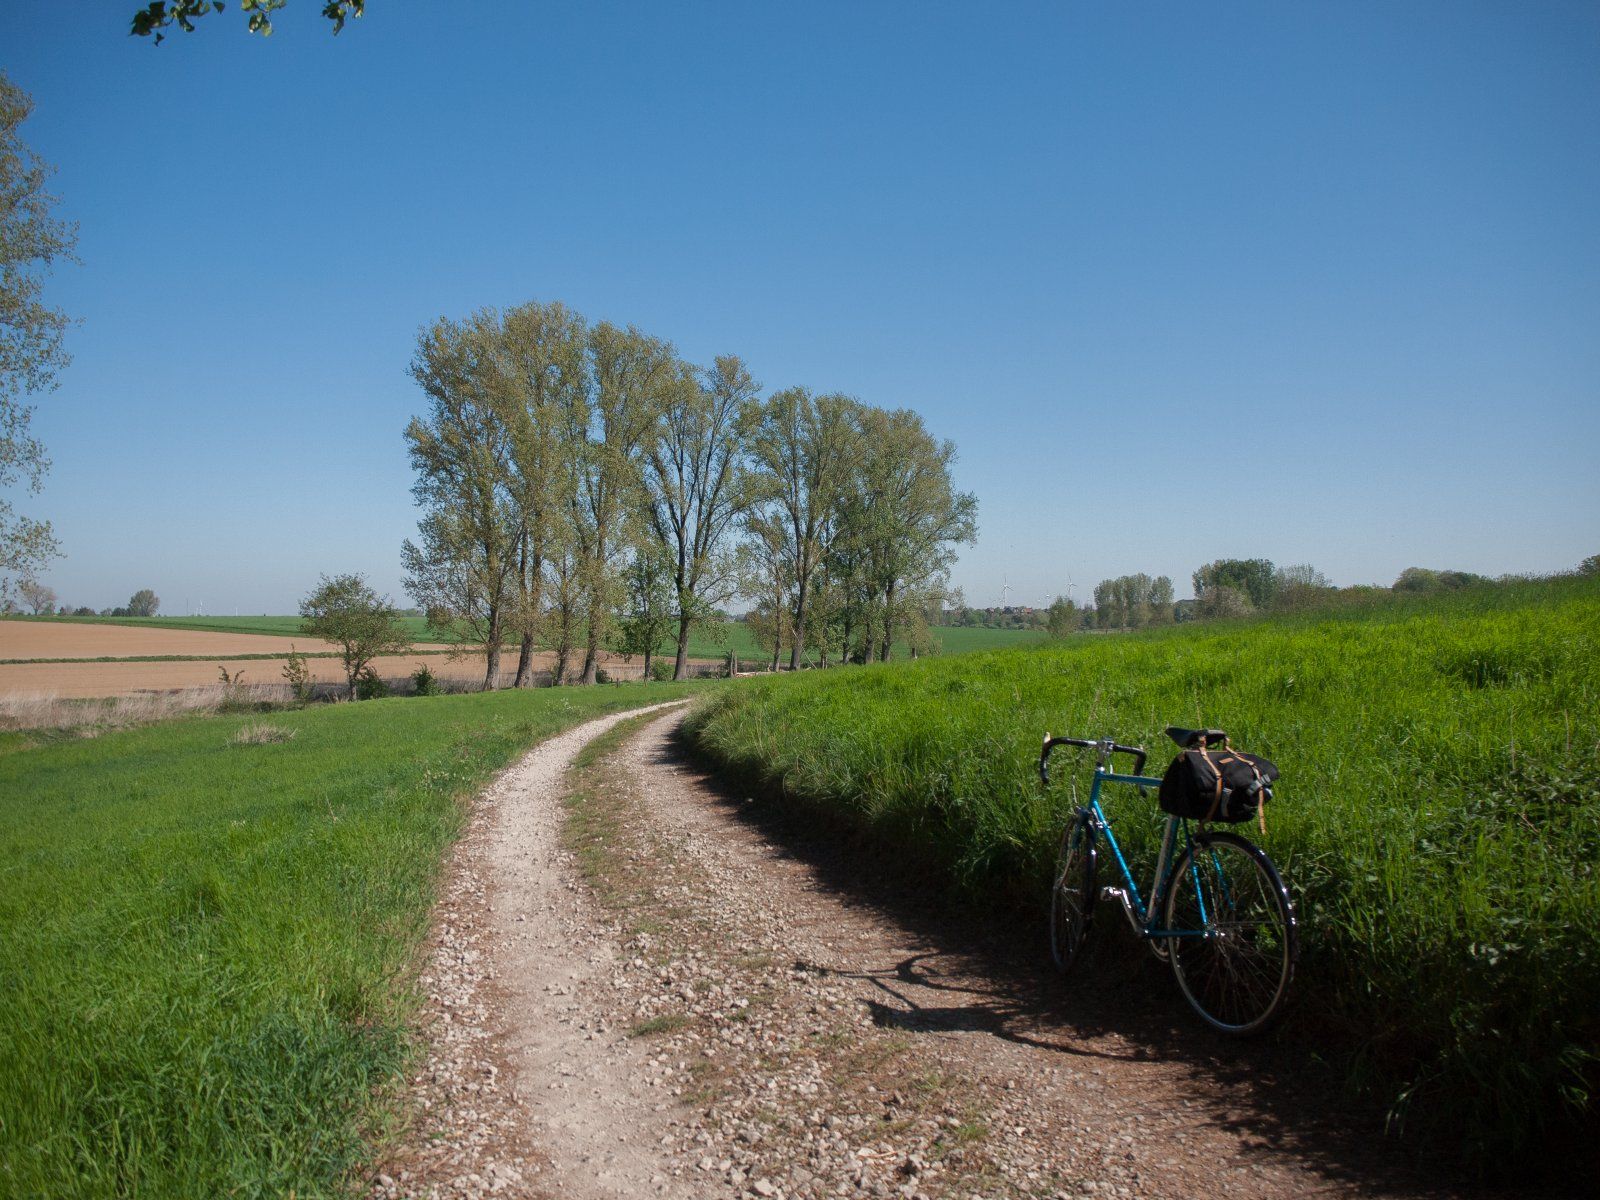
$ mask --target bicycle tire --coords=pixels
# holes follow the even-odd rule
[[[1050,938],[1052,959],[1058,972],[1065,974],[1079,958],[1091,924],[1095,900],[1097,853],[1094,828],[1088,815],[1082,812],[1072,822],[1064,834],[1053,877],[1050,919]]]
[[[1195,1011],[1213,1028],[1235,1037],[1261,1033],[1280,1014],[1291,983],[1298,952],[1298,934],[1293,904],[1277,870],[1267,854],[1245,838],[1229,833],[1201,832],[1180,856],[1169,884],[1164,910],[1167,930],[1205,930],[1206,936],[1169,938],[1169,957],[1178,986]]]

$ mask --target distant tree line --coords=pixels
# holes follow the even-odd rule
[[[423,516],[402,549],[406,588],[436,628],[463,631],[486,650],[486,687],[497,686],[502,644],[518,647],[514,686],[529,686],[535,649],[554,651],[556,681],[596,682],[605,648],[650,656],[663,638],[673,647],[672,678],[684,677],[691,631],[719,620],[721,606],[740,595],[752,604],[748,622],[776,666],[886,659],[895,640],[927,648],[927,612],[946,603],[955,545],[975,539],[976,500],[952,486],[953,443],[935,441],[915,412],[879,410],[848,396],[788,387],[765,397],[740,358],[723,355],[706,368],[683,361],[670,343],[634,328],[590,321],[560,303],[530,303],[502,312],[485,309],[463,320],[440,319],[421,332],[410,370],[429,405],[405,430]]]
[[[1469,572],[1412,567],[1402,571],[1391,587],[1364,585],[1339,588],[1309,563],[1281,567],[1263,559],[1218,559],[1193,572],[1194,600],[1174,601],[1171,579],[1137,574],[1106,580],[1095,586],[1094,605],[1081,607],[1059,595],[1045,611],[1044,626],[1053,637],[1086,629],[1128,629],[1193,620],[1239,618],[1258,613],[1289,612],[1370,602],[1385,596],[1451,591],[1500,581]],[[1585,559],[1575,570],[1561,574],[1600,575],[1600,554]]]
[[[156,615],[161,601],[151,589],[142,589],[134,594],[127,605],[99,610],[86,606],[73,607],[60,601],[54,589],[34,579],[24,579],[16,589],[22,602],[33,615],[114,616],[123,617],[130,616],[147,617]]]

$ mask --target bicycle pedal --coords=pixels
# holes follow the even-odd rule
[[[1101,888],[1099,899],[1103,901],[1114,900],[1125,901],[1125,891],[1121,888],[1107,885]]]

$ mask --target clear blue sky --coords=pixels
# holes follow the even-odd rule
[[[54,520],[68,555],[46,577],[69,602],[106,606],[153,586],[169,611],[288,612],[321,572],[360,571],[399,597],[398,546],[415,525],[401,428],[422,403],[405,370],[420,325],[483,306],[549,298],[668,337],[693,360],[737,352],[769,388],[799,384],[917,410],[959,449],[958,483],[980,498],[980,540],[955,571],[971,603],[1034,602],[1128,571],[1169,574],[1184,596],[1193,568],[1220,555],[1314,563],[1339,583],[1388,582],[1410,564],[1494,573],[1562,569],[1600,550],[1600,12],[1594,4],[580,4],[371,0],[368,17],[331,38],[313,0],[291,0],[271,40],[247,36],[236,5],[158,48],[122,33],[135,0],[7,0],[0,8],[0,65],[38,104],[24,135],[53,164],[63,213],[81,223],[80,265],[57,272],[49,295],[83,323],[70,337],[76,360],[35,421],[56,462],[45,493],[18,506]]]

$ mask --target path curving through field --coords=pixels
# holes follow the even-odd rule
[[[432,1056],[411,1087],[417,1122],[375,1179],[373,1195],[612,1197],[1168,1197],[1441,1196],[1473,1193],[1447,1176],[1414,1171],[1368,1127],[1352,1126],[1317,1081],[1294,1079],[1269,1047],[1218,1041],[1199,1028],[1164,975],[1113,958],[1070,986],[1046,980],[1029,934],[972,920],[884,864],[718,787],[674,745],[681,708],[659,716],[598,764],[563,778],[579,748],[633,713],[595,720],[535,749],[485,793],[451,866],[428,973]],[[574,787],[578,797],[570,819],[561,800]]]

